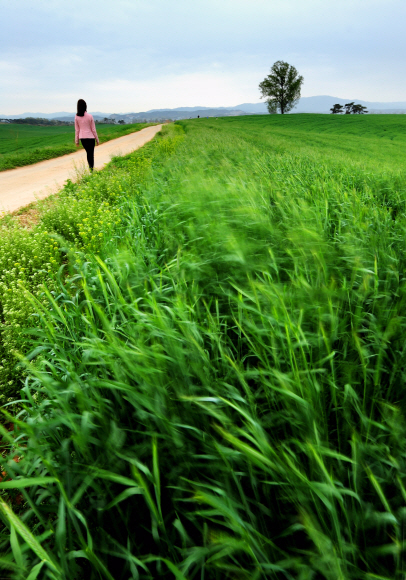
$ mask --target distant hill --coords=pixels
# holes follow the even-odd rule
[[[406,102],[371,102],[353,98],[346,99],[330,96],[317,96],[313,97],[302,97],[294,111],[298,113],[300,112],[311,113],[329,113],[332,106],[337,103],[343,105],[350,102],[355,102],[367,107],[370,110],[378,111],[393,110],[402,110],[406,109]]]
[[[75,113],[69,112],[43,113],[38,112],[34,113],[30,112],[20,114],[16,115],[12,115],[0,114],[0,118],[15,119],[32,117],[30,118],[39,118],[61,120],[73,120],[75,116]],[[109,117],[110,113],[107,114],[99,112],[91,112],[94,118],[102,119],[105,117]]]
[[[177,120],[195,118],[198,116],[203,117],[233,116],[246,115],[246,111],[239,110],[236,108],[231,109],[223,108],[181,108],[177,109],[156,109],[143,112],[118,114],[91,113],[95,120],[101,121],[107,118],[113,121],[123,120],[127,123],[160,121],[167,120]],[[61,116],[50,115],[50,118],[66,122],[74,120],[74,114],[65,113]],[[10,117],[7,118],[20,118],[20,116]],[[38,112],[38,116],[45,117]],[[21,118],[26,117],[23,114]]]
[[[383,113],[398,113],[402,111],[406,111],[406,102],[371,102],[353,98],[344,99],[339,97],[329,96],[317,96],[313,97],[302,97],[292,113],[330,113],[330,109],[337,103],[343,105],[351,102],[355,102],[367,107],[368,110],[376,114]],[[258,114],[267,113],[266,102],[260,103],[243,103],[236,106],[235,109],[243,110],[250,113],[254,113]],[[228,107],[231,109],[235,107]]]
[[[402,108],[404,109],[379,109],[381,110],[375,109],[369,109],[369,113],[374,114],[406,114],[406,108]]]
[[[73,113],[65,112],[60,112],[48,114],[49,113],[41,113],[37,112],[35,113],[29,112],[28,112],[16,115],[6,115],[0,114],[0,118],[16,119],[21,118],[27,118],[29,117],[34,118],[57,119],[58,117],[67,116],[71,116],[72,114]]]
[[[238,105],[235,107],[229,107],[232,109],[238,109],[246,111],[247,113],[258,114],[267,114],[268,112],[267,107],[265,102],[260,102],[262,103],[245,103]]]
[[[109,116],[116,121],[122,119],[129,122],[163,120],[169,119],[172,120],[179,120],[183,119],[196,118],[197,116],[204,117],[233,116],[245,115],[248,113],[242,110],[222,108],[181,108],[177,109],[162,109],[136,113],[120,114],[114,114]]]
[[[223,107],[206,107],[202,106],[188,107],[179,107],[172,109],[153,109],[143,112],[121,113],[113,113],[91,112],[95,119],[100,121],[106,118],[117,120],[122,119],[127,122],[151,121],[169,119],[174,120],[192,117],[221,116],[232,116],[248,114],[268,114],[265,101],[257,103],[243,103],[235,106]],[[366,106],[369,112],[376,114],[406,114],[406,102],[372,102],[351,98],[345,99],[338,97],[323,95],[311,97],[302,97],[292,113],[329,113],[333,105],[337,103],[343,105],[350,102],[355,102]],[[4,115],[0,114],[0,118],[13,119],[31,117],[70,121],[74,120],[75,112],[58,112],[56,113],[25,113],[18,115]]]

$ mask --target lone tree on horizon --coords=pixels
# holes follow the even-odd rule
[[[303,83],[303,77],[299,75],[296,68],[283,61],[276,61],[272,67],[270,73],[259,85],[260,90],[262,94],[260,98],[265,98],[267,102],[267,107],[270,114],[279,112],[283,114],[287,113],[295,107],[301,96],[301,87]]]

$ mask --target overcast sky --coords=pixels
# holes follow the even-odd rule
[[[84,98],[88,103],[89,110],[110,113],[138,112],[154,108],[170,108],[182,106],[231,106],[246,102],[261,102],[258,86],[276,60],[285,60],[294,65],[305,78],[301,96],[327,95],[372,101],[406,101],[405,47],[406,0],[400,0],[61,0],[0,0],[0,114],[17,114],[28,112],[74,111],[77,98]]]

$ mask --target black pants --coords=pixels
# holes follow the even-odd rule
[[[94,157],[95,139],[93,138],[84,138],[80,140],[84,149],[86,150],[87,155],[87,159],[89,166],[90,169],[93,170],[94,164]]]

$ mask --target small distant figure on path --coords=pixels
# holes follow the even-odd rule
[[[99,139],[97,133],[93,116],[87,112],[87,104],[83,99],[79,99],[77,103],[77,113],[75,117],[75,142],[76,146],[79,146],[79,138],[83,147],[86,151],[88,164],[91,172],[93,171],[94,165],[94,150],[96,143],[99,145]]]
[[[199,119],[200,117],[198,114],[197,118]]]

